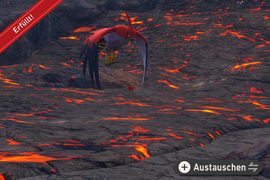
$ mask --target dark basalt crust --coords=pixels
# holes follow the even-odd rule
[[[224,179],[224,177],[179,177],[171,168],[178,159],[222,159],[250,149],[257,151],[252,145],[257,142],[262,149],[269,146],[269,124],[270,95],[269,22],[270,18],[269,2],[256,1],[245,2],[240,5],[233,1],[182,1],[188,4],[177,6],[176,1],[158,1],[155,8],[142,12],[128,11],[131,18],[135,18],[134,28],[142,33],[148,39],[148,66],[145,87],[141,90],[141,83],[143,67],[139,50],[134,43],[123,47],[117,54],[117,62],[109,66],[105,66],[105,55],[100,54],[100,79],[102,86],[102,92],[91,86],[88,72],[83,78],[82,65],[79,56],[84,41],[91,31],[79,32],[69,32],[83,26],[94,30],[127,23],[123,17],[124,10],[105,11],[107,7],[97,5],[110,1],[83,1],[65,1],[38,25],[50,34],[50,38],[36,27],[10,48],[25,47],[28,59],[20,59],[11,65],[7,63],[0,67],[0,172],[7,180],[24,178],[29,179],[172,179]],[[251,179],[266,179],[269,175],[269,154],[264,153],[265,170],[259,176],[247,177]],[[7,51],[4,60],[8,62],[16,59],[25,49],[19,51]],[[37,47],[38,51],[29,53],[29,49],[33,48],[33,42],[39,43],[39,38],[44,38],[46,43]],[[11,14],[20,10],[15,8],[18,0],[13,2]],[[247,179],[240,177],[225,177],[229,179]],[[53,24],[57,20],[62,29]],[[129,91],[128,86],[134,86],[134,91]],[[74,11],[83,5],[84,8]],[[1,21],[7,17],[1,16]],[[53,30],[45,29],[51,26]]]

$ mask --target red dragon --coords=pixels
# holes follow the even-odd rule
[[[130,42],[135,40],[139,46],[142,58],[143,59],[144,71],[142,83],[142,87],[143,87],[146,74],[147,64],[147,40],[142,34],[135,30],[129,17],[128,13],[126,11],[126,16],[128,20],[129,26],[122,25],[118,25],[110,28],[103,28],[92,32],[95,33],[84,41],[85,46],[82,50],[80,56],[80,60],[85,52],[85,56],[83,66],[83,74],[85,77],[86,67],[88,62],[90,78],[94,86],[95,85],[94,78],[94,72],[95,74],[95,79],[98,89],[101,89],[99,80],[98,59],[98,53],[104,50],[107,54],[106,60],[106,64],[109,65],[115,63],[116,61],[115,53],[114,52]]]

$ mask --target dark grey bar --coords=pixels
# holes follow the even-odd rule
[[[193,176],[202,175],[234,175],[232,176],[239,175],[258,175],[263,169],[264,168],[262,164],[257,160],[179,160],[173,167],[174,170],[180,175],[195,175]]]

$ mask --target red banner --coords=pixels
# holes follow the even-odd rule
[[[0,37],[0,53],[1,53],[19,38],[44,17],[62,2],[64,1],[62,0],[40,0],[35,4],[15,21],[3,31],[1,32]]]

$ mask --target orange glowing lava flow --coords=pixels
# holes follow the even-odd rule
[[[146,104],[142,103],[128,102],[122,102],[124,103],[119,103],[109,104],[112,105],[123,105],[128,104],[135,105],[143,107],[153,107],[153,106]]]
[[[184,41],[185,40],[189,42],[192,38],[194,40],[198,40],[198,36],[191,36],[179,35],[180,36],[184,37]]]
[[[23,121],[12,118],[8,119],[3,118],[0,120],[8,120],[17,122],[24,123],[37,124],[32,122],[27,121]]]
[[[261,7],[259,7],[256,9],[251,9],[249,10],[256,11],[261,10],[261,8],[265,2],[262,2],[260,6]]]
[[[85,32],[90,31],[98,26],[96,25],[92,27],[81,27],[77,29],[75,29],[75,30],[70,32],[70,33],[81,32]]]
[[[158,109],[160,110],[155,110],[158,111],[172,111],[174,109]]]
[[[38,65],[42,68],[47,69],[52,69],[47,67],[46,67],[42,65]]]
[[[264,17],[264,20],[266,20],[270,18],[270,17],[266,16],[262,16]]]
[[[176,86],[171,84],[166,80],[161,81],[163,80],[158,80],[158,82],[162,82],[163,83],[168,84],[168,86],[176,89],[180,87],[178,87]]]
[[[36,146],[47,146],[52,144],[46,143],[44,144],[40,144]]]
[[[140,70],[129,70],[131,71],[127,71],[135,74],[142,74],[144,72]]]
[[[180,131],[184,133],[190,134],[196,137],[200,137],[199,136],[191,132],[187,131]]]
[[[55,88],[50,89],[55,91],[62,92],[74,92],[79,94],[90,95],[94,95],[103,96],[97,93],[93,93],[81,91],[69,89],[67,88],[55,89],[57,88]]]
[[[43,111],[34,113],[25,114],[21,114],[11,113],[12,114],[16,116],[25,116],[25,117],[29,116],[33,116],[39,114],[48,113],[53,110],[49,109],[47,111]],[[6,113],[9,114],[10,114],[10,113]]]
[[[221,135],[216,129],[215,131],[220,137]]]
[[[12,145],[20,145],[22,143],[15,142],[17,141],[7,139],[6,141],[10,142],[7,144]]]
[[[183,65],[176,69],[171,70],[167,70],[169,69],[159,67],[159,69],[162,69],[166,71],[167,72],[176,73],[177,72],[181,72],[179,70],[187,66],[185,63],[184,65]]]
[[[78,36],[72,36],[70,37],[61,37],[58,39],[67,39],[78,40],[82,40],[79,38],[76,37]]]
[[[135,19],[139,18],[137,17],[132,17],[134,18],[130,18],[132,24],[141,24],[142,26],[143,22],[144,21],[135,21]]]
[[[227,28],[228,27],[232,27],[234,25],[230,25],[224,26],[221,24],[219,24],[213,23],[214,26],[217,27],[215,26]]]
[[[146,149],[143,145],[107,145],[105,146],[116,147],[134,147],[134,149],[142,153],[144,153],[142,154],[146,157],[144,158],[149,158],[150,156],[148,153],[147,147]],[[139,159],[137,160],[141,160],[143,159]]]
[[[250,91],[253,92],[259,93],[258,94],[262,92],[263,91],[256,89],[258,88],[252,87],[250,87]]]
[[[171,133],[168,133],[168,135],[169,135],[176,138],[176,139],[180,139],[184,138]]]
[[[35,152],[16,153],[11,153],[1,152],[0,153],[4,153],[5,154],[0,156],[0,161],[3,162],[32,162],[41,163],[47,165],[48,165],[47,162],[49,161],[62,160],[66,160],[71,159],[78,158],[81,156],[74,157],[58,158],[45,156],[38,154],[34,154]],[[11,156],[8,154],[17,154],[21,156]],[[4,157],[7,155],[8,155],[8,157]]]
[[[186,102],[183,100],[179,99],[175,99],[176,101],[181,102]]]
[[[201,34],[210,33],[210,31],[207,31],[203,32],[196,32],[196,34]]]
[[[114,117],[110,117],[108,118],[104,118],[104,120],[123,120],[138,121],[150,120],[152,119],[147,118],[126,118]]]
[[[250,115],[245,116],[239,115],[238,116],[243,118],[249,121],[253,121],[252,116]]]
[[[219,110],[230,111],[241,111],[241,109],[231,109],[219,107],[203,106],[200,106],[200,108],[206,108]]]
[[[18,66],[19,65],[13,65],[9,66],[0,66],[0,68],[10,68]]]
[[[270,41],[267,41],[262,38],[258,38],[268,44],[270,44]]]
[[[134,18],[130,18],[132,24],[141,24],[142,26],[143,22],[144,21],[136,21],[135,23],[135,19],[139,18],[137,17],[132,17]],[[124,13],[120,13],[122,14],[118,14],[123,16],[125,17],[120,17],[120,19],[126,19],[126,14]],[[114,19],[117,20],[118,20],[118,18]]]
[[[264,99],[268,97],[264,96],[260,96],[250,95],[250,98],[257,98]]]
[[[57,145],[70,146],[87,146],[84,144],[75,144],[61,143],[53,143]]]
[[[30,74],[32,71],[32,67],[30,67],[28,71]]]
[[[140,146],[140,145],[134,148],[134,149],[144,154],[145,158],[149,158],[150,156],[147,151],[148,151],[144,146]]]
[[[267,45],[257,45],[259,46],[255,46],[255,48],[265,47]]]
[[[12,82],[10,81],[14,81],[13,80],[0,77],[0,79],[2,79],[4,83],[6,83],[18,86],[19,84],[20,86],[20,84]]]
[[[255,108],[256,109],[263,109],[270,110],[270,108],[268,108],[268,105],[264,105],[257,102],[257,100],[252,100],[254,101],[251,100],[247,101],[236,101],[239,103],[252,103],[253,105],[260,106]]]
[[[176,17],[180,17],[178,18],[185,16],[190,16],[191,15],[202,14],[199,12],[195,13],[188,14],[180,15],[176,15]]]
[[[168,138],[163,137],[165,138],[140,138],[137,140],[148,141],[152,140],[157,141],[166,139]]]
[[[232,30],[227,30],[226,32],[222,34],[221,32],[219,36],[224,36],[228,33],[231,33],[232,36],[237,36],[239,38],[245,38],[253,42],[257,41],[256,40],[249,38],[243,35],[240,35],[236,32],[230,31]]]
[[[136,132],[140,131],[143,132],[152,131],[149,129],[145,129],[141,127],[135,127],[134,131],[138,131]]]
[[[204,109],[185,109],[185,111],[195,111],[204,112],[216,114],[218,115],[222,115],[222,114],[212,110]]]
[[[60,63],[63,65],[68,66],[72,66],[70,64],[64,63]]]
[[[180,72],[178,67],[178,69],[169,70],[164,68],[158,68],[160,69],[164,69],[165,71],[173,73]]]
[[[77,143],[81,143],[78,141],[77,141],[65,139],[65,141]]]
[[[137,30],[137,32],[141,31],[147,28],[148,27],[143,27],[145,28],[139,28],[141,29]]]
[[[70,98],[66,97],[64,97],[66,102],[74,102],[78,104],[81,104],[83,102],[87,102],[85,100],[75,99]]]
[[[170,26],[173,26],[171,27],[182,25],[190,26],[194,26],[202,24],[207,24],[202,22],[196,23],[181,23],[177,21],[173,22],[176,24]]]
[[[211,138],[215,139],[215,138],[212,134],[208,133],[207,133]]]
[[[164,18],[165,18],[169,21],[171,21],[173,19],[169,16],[164,16]]]
[[[245,68],[246,66],[251,65],[262,63],[263,62],[257,61],[259,62],[253,62],[245,63],[241,65],[240,66],[238,62],[237,65],[232,68],[231,67],[231,71],[234,71],[235,69],[240,70],[241,68]]]

